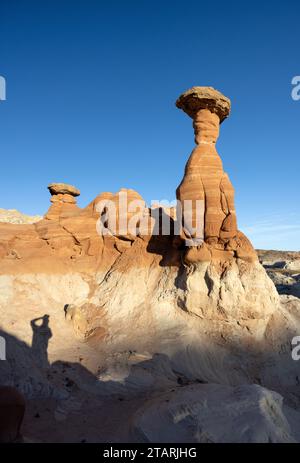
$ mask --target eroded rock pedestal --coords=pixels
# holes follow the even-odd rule
[[[46,219],[52,219],[57,220],[60,218],[65,218],[76,215],[80,210],[77,205],[76,197],[80,195],[80,191],[74,186],[62,183],[53,183],[48,186],[49,191],[51,195],[51,200],[50,200],[52,204],[45,216]]]
[[[187,250],[184,260],[187,264],[204,261],[219,260],[231,260],[235,257],[250,261],[256,260],[257,256],[249,240],[237,228],[237,222],[234,201],[234,189],[228,176],[224,171],[221,159],[216,150],[216,142],[219,136],[219,126],[230,113],[230,100],[211,87],[193,87],[178,98],[176,105],[190,116],[193,120],[196,145],[186,165],[183,179],[177,190],[177,199],[181,202],[184,214],[186,202],[192,201],[193,229],[196,222],[196,201],[204,201],[204,211],[203,244],[193,246]],[[196,240],[195,231],[185,226],[185,232],[182,239]]]

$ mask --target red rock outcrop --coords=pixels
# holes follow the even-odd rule
[[[71,217],[76,215],[80,210],[77,205],[76,197],[80,195],[80,191],[74,186],[62,183],[51,183],[48,188],[52,196],[50,200],[52,204],[45,216],[45,219],[56,220],[62,218]]]
[[[185,201],[192,203],[190,227],[185,227],[181,235],[177,236],[178,224],[181,219],[172,208],[168,210],[160,207],[148,208],[143,199],[136,191],[122,189],[116,194],[108,192],[99,194],[87,207],[82,209],[75,203],[80,191],[74,186],[62,183],[53,183],[48,186],[51,196],[51,205],[43,220],[27,225],[19,225],[0,223],[0,246],[1,272],[24,272],[25,268],[35,271],[65,272],[67,270],[85,270],[93,272],[98,268],[107,269],[121,254],[126,253],[128,266],[141,265],[136,263],[134,249],[139,248],[147,260],[147,252],[162,258],[163,265],[180,266],[183,257],[185,264],[195,264],[199,262],[228,262],[237,258],[250,261],[257,260],[256,254],[249,240],[238,230],[234,202],[234,190],[228,177],[224,171],[221,159],[215,147],[219,134],[219,125],[230,113],[230,100],[211,87],[194,87],[179,97],[176,103],[178,108],[183,109],[193,120],[196,146],[187,162],[183,179],[177,190],[177,198],[181,203],[185,212]],[[203,203],[203,225],[200,240],[194,229],[195,223],[194,212],[198,201]],[[161,218],[170,218],[170,232],[165,234],[161,230]],[[100,228],[104,225],[107,233],[102,236]],[[132,246],[138,240],[138,246]]]
[[[82,211],[81,216],[85,215],[98,218],[100,216],[104,217],[102,221],[110,235],[121,239],[133,241],[137,237],[140,220],[146,208],[145,202],[141,196],[135,190],[122,188],[118,193],[114,194],[110,192],[101,193]]]
[[[193,87],[179,97],[176,103],[177,107],[187,113],[193,120],[196,146],[187,162],[183,179],[176,191],[177,199],[181,202],[184,219],[186,217],[186,204],[192,203],[191,211],[187,213],[189,219],[188,224],[184,223],[183,238],[193,246],[188,249],[185,256],[186,263],[194,263],[198,261],[208,261],[212,259],[223,260],[230,260],[235,257],[251,260],[256,259],[256,254],[251,244],[243,234],[238,231],[234,201],[234,189],[227,174],[224,172],[222,162],[215,145],[219,135],[219,124],[230,114],[230,100],[217,91],[210,87]],[[203,202],[203,225],[202,236],[197,235],[196,228],[197,202]]]

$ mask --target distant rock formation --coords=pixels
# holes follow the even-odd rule
[[[259,250],[258,253],[260,262],[265,268],[269,276],[276,286],[277,290],[281,295],[294,296],[300,299],[300,252],[272,251],[267,251]]]
[[[24,214],[14,209],[8,209],[8,210],[0,208],[0,223],[22,224],[30,224],[35,223],[41,220],[42,220],[42,216],[36,215],[32,216]]]

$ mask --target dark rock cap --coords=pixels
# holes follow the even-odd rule
[[[205,87],[195,86],[185,92],[178,98],[176,102],[176,106],[181,109],[186,113],[192,118],[194,118],[197,112],[202,109],[207,109],[212,112],[217,114],[220,120],[220,124],[230,113],[231,103],[229,98],[225,97],[222,93],[216,90],[212,87]]]
[[[75,187],[72,185],[67,184],[63,183],[52,183],[48,185],[48,188],[51,194],[52,195],[63,194],[67,194],[71,195],[75,197],[80,195],[80,190]]]

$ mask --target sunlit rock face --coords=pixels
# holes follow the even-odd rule
[[[194,87],[181,95],[176,102],[176,106],[188,114],[193,120],[196,145],[186,164],[184,176],[177,190],[177,198],[185,209],[185,205],[192,201],[192,230],[185,228],[185,238],[194,238],[196,246],[194,227],[195,229],[197,216],[196,205],[197,201],[203,201],[204,205],[203,232],[203,241],[196,248],[187,250],[184,258],[187,263],[216,260],[228,261],[234,258],[239,258],[249,261],[257,260],[256,254],[250,242],[237,228],[237,222],[234,201],[234,189],[227,175],[224,171],[221,159],[216,149],[216,143],[219,136],[219,126],[230,113],[230,100],[216,90],[210,87]]]
[[[80,210],[77,206],[76,197],[80,195],[80,191],[72,185],[67,184],[63,183],[51,183],[48,187],[49,191],[51,195],[51,206],[45,216],[46,219],[58,220],[63,217],[75,216]]]
[[[173,208],[148,207],[138,193],[129,189],[120,189],[126,196],[126,209],[119,210],[120,193],[101,193],[85,207],[81,208],[75,203],[80,190],[68,184],[50,184],[51,208],[37,223],[25,224],[0,223],[0,335],[7,340],[7,360],[0,363],[0,377],[3,384],[16,387],[26,398],[30,412],[22,430],[35,440],[79,442],[83,437],[90,441],[154,441],[167,439],[193,442],[264,441],[299,441],[299,432],[294,425],[300,409],[298,366],[291,356],[291,338],[300,333],[299,299],[291,296],[280,297],[247,238],[238,230],[234,204],[234,192],[215,147],[221,122],[229,115],[230,101],[219,92],[208,87],[194,87],[179,98],[176,104],[194,120],[196,146],[186,165],[184,177],[177,191],[178,201],[203,201],[203,240],[198,242],[192,227],[178,230],[181,219]],[[104,226],[115,208],[117,233],[108,226],[108,235],[99,234],[99,220]],[[168,216],[171,224],[169,233],[153,233],[153,223]],[[119,223],[134,224],[128,231],[120,231]],[[128,208],[133,200],[139,204],[137,210]],[[150,228],[141,225],[145,218],[149,219]],[[86,436],[80,435],[83,419]],[[41,421],[32,418],[37,411]],[[220,425],[226,414],[226,426]]]

